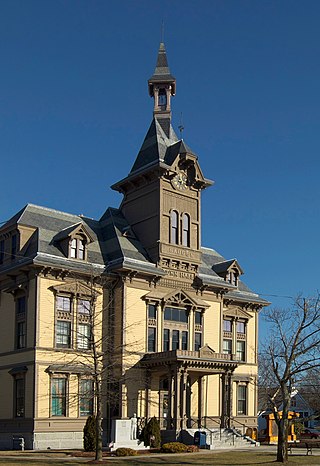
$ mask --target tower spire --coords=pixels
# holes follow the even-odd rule
[[[157,118],[168,138],[169,136],[168,132],[170,128],[171,114],[171,96],[175,96],[176,86],[176,79],[171,73],[169,67],[164,43],[162,41],[159,48],[155,70],[153,75],[148,81],[149,92],[150,96],[154,98],[154,108],[153,115]]]

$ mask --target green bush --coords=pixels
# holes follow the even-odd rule
[[[182,443],[178,442],[170,442],[162,445],[161,451],[164,453],[183,453],[188,451],[188,446]]]
[[[118,457],[131,456],[135,456],[137,455],[137,451],[130,448],[125,448],[124,447],[116,449],[115,454]]]
[[[151,418],[144,428],[141,435],[140,439],[144,441],[144,446],[149,446],[153,448],[159,448],[161,443],[161,439],[160,426],[158,421],[155,417]]]
[[[96,443],[96,419],[94,415],[88,417],[85,425],[83,431],[84,435],[83,439],[84,443],[84,450],[87,451],[95,451]]]

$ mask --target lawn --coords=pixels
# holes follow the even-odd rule
[[[280,463],[275,463],[275,452],[270,452],[258,451],[254,449],[247,451],[227,451],[223,452],[193,453],[181,455],[176,454],[170,455],[157,455],[145,456],[136,458],[132,457],[122,458],[110,458],[98,464],[119,466],[160,465],[173,466],[177,465],[190,466],[198,465],[207,466],[220,466],[224,465],[235,466],[252,466],[256,465],[271,466],[275,466]],[[7,458],[0,457],[0,464],[11,465],[48,466],[46,465],[65,466],[67,465],[72,466],[82,464],[88,464],[88,459],[62,459],[58,457],[52,457],[48,458],[44,452],[41,459],[39,454],[33,453],[40,459],[32,458],[22,458],[20,454]],[[288,466],[299,465],[320,465],[320,456],[306,456],[303,451],[300,454],[296,451],[294,455],[290,455]]]

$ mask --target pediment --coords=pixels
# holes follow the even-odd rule
[[[241,267],[236,259],[230,259],[232,260],[228,260],[220,262],[219,262],[213,265],[212,268],[218,275],[228,273],[228,272],[236,270],[238,273],[238,275],[242,275],[243,271]]]
[[[69,283],[64,283],[59,285],[55,285],[50,288],[52,290],[58,293],[64,293],[76,295],[85,296],[91,297],[94,293],[94,295],[102,294],[96,290],[92,290],[92,288],[91,287],[78,282],[71,282]]]
[[[242,309],[238,307],[234,307],[230,308],[225,308],[223,311],[223,315],[225,316],[237,318],[249,319],[252,318],[252,315],[251,315]]]
[[[200,357],[205,358],[215,357],[212,355],[215,355],[215,351],[207,344],[204,345],[204,346],[199,349]]]
[[[78,223],[70,226],[61,231],[53,238],[55,242],[58,242],[76,235],[84,236],[86,239],[88,244],[94,241],[94,239],[88,227],[87,227],[81,222]]]
[[[195,307],[199,309],[205,309],[210,306],[204,301],[196,296],[192,296],[183,290],[177,290],[173,292],[168,293],[159,291],[157,289],[146,294],[143,298],[147,301],[163,302],[164,304],[180,306]]]

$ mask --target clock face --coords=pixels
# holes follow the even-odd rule
[[[187,189],[187,176],[183,173],[179,173],[172,179],[172,183],[175,189],[183,190]]]

